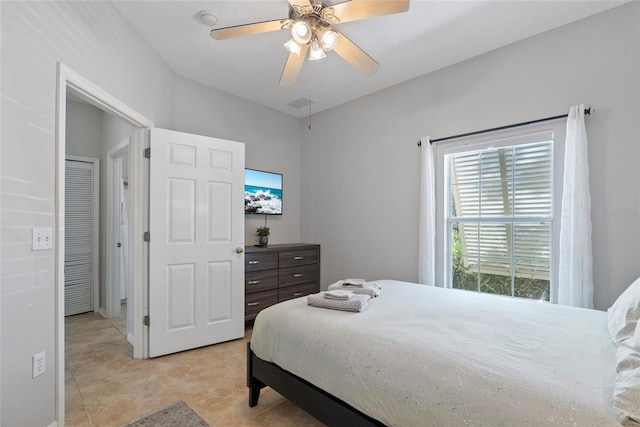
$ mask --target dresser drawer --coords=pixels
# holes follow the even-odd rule
[[[304,265],[295,267],[283,268],[279,269],[279,287],[283,287],[310,282],[317,282],[318,266],[317,264],[311,264],[309,265]]]
[[[263,253],[258,252],[254,253],[245,253],[245,272],[256,271],[270,269],[278,269],[278,254],[274,252],[272,253]]]
[[[314,249],[295,250],[289,251],[283,251],[279,253],[279,268],[288,267],[312,264],[318,264],[318,250],[314,248]]]
[[[317,282],[312,282],[299,285],[290,286],[278,289],[278,301],[283,301],[304,296],[314,293],[318,292]]]
[[[278,292],[277,288],[272,290],[252,293],[245,295],[245,320],[250,320],[255,318],[258,312],[278,302]]]
[[[265,247],[259,247],[247,246],[245,252],[245,321],[252,321],[260,311],[278,302],[300,297],[319,292],[320,282],[320,245],[300,243],[302,244],[276,244]]]
[[[265,270],[249,272],[245,272],[245,293],[251,293],[278,288],[278,269],[272,269],[270,270]]]

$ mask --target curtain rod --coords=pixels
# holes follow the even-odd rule
[[[430,140],[430,144],[436,143],[458,138],[476,135],[495,131],[508,129],[552,120],[564,118],[568,118],[568,114],[563,114],[565,115],[560,115],[524,122],[508,125],[492,128],[466,133]],[[585,115],[591,115],[592,110],[591,107],[584,110]],[[416,143],[420,148],[422,144],[420,140]]]

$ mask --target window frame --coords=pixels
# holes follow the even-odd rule
[[[449,140],[445,143],[437,144],[435,148],[436,166],[436,246],[443,249],[436,254],[436,279],[438,283],[443,283],[445,287],[452,287],[451,268],[452,257],[451,256],[452,244],[450,236],[450,187],[448,186],[449,166],[445,160],[447,155],[464,152],[541,142],[542,138],[552,139],[552,186],[553,196],[551,202],[551,246],[549,302],[557,304],[558,255],[558,251],[564,163],[564,157],[566,126],[566,119],[562,118],[545,122]]]

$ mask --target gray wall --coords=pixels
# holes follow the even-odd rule
[[[68,100],[67,105],[66,130],[66,153],[71,155],[101,159],[102,129],[103,112],[94,106],[80,102]]]
[[[176,77],[175,109],[175,130],[236,141],[245,142],[246,167],[274,172],[283,173],[283,216],[268,216],[267,224],[271,229],[270,244],[300,242],[300,131],[298,126],[299,120],[280,112],[228,94],[185,78]],[[257,243],[256,228],[264,224],[265,217],[261,215],[247,215],[245,223],[245,244],[252,245]]]
[[[417,281],[419,151],[415,142],[422,136],[440,137],[566,113],[570,105],[584,103],[595,107],[596,113],[587,119],[591,176],[595,297],[596,308],[606,309],[625,288],[640,275],[640,127],[640,4],[635,2],[497,50],[418,78],[313,116],[313,131],[307,131],[303,122],[302,172],[302,239],[322,244],[322,281],[324,286],[343,277],[388,278]],[[607,211],[631,213],[623,217],[606,216]]]
[[[158,127],[173,127],[174,73],[108,2],[1,2],[1,120],[0,173],[3,210],[0,222],[2,252],[0,262],[2,275],[1,288],[0,405],[2,409],[0,424],[4,426],[47,426],[55,420],[55,325],[54,250],[31,252],[31,227],[54,227],[56,80],[56,62],[62,62],[154,122]],[[31,356],[41,351],[46,351],[46,373],[36,379],[31,379]]]

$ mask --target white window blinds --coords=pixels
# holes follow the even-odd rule
[[[449,164],[449,229],[452,249],[451,270],[452,287],[549,300],[552,240],[553,163],[553,141],[546,136],[537,142],[460,152],[447,156]]]

